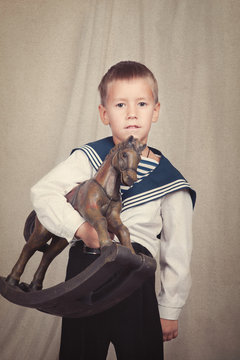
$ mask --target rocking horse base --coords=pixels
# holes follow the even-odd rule
[[[11,302],[25,307],[34,308],[40,311],[57,316],[73,318],[89,316],[99,313],[115,305],[127,297],[139,287],[149,277],[154,275],[156,268],[156,261],[152,258],[143,254],[137,255],[132,254],[128,248],[114,243],[113,245],[103,248],[101,255],[89,266],[82,272],[73,278],[57,285],[43,290],[28,292],[23,291],[17,286],[10,285],[6,282],[4,277],[0,277],[0,291],[1,295]]]

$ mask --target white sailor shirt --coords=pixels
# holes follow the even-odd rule
[[[124,206],[121,215],[122,222],[129,228],[132,243],[136,242],[147,248],[155,258],[159,251],[161,282],[157,296],[161,318],[173,320],[177,319],[187,299],[191,284],[190,265],[192,246],[192,218],[193,206],[191,197],[187,188],[180,188],[163,196],[138,204],[134,204],[134,199],[138,198],[138,194],[133,196],[132,201],[134,206]],[[79,226],[85,221],[80,215],[66,200],[65,195],[80,182],[87,180],[95,174],[96,170],[84,151],[74,151],[69,158],[59,164],[31,188],[31,196],[34,208],[41,223],[51,232],[66,239],[71,243],[74,239],[74,235]],[[150,174],[155,166],[151,160],[142,158],[139,167],[145,167],[146,163],[150,168]],[[123,197],[126,189],[122,188]],[[161,233],[160,241],[157,236]],[[150,176],[146,173],[146,177]]]

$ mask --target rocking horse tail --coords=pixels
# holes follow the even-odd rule
[[[34,230],[35,224],[36,212],[33,210],[28,216],[25,223],[23,234],[26,241],[26,243],[29,239]],[[49,246],[50,245],[46,244],[42,246],[37,250],[43,252],[45,252],[48,248]]]

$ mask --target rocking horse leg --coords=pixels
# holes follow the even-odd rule
[[[133,254],[135,254],[135,252],[132,246],[130,238],[130,234],[128,229],[122,222],[120,218],[119,206],[116,206],[111,209],[110,215],[109,213],[107,217],[108,222],[109,230],[115,233],[119,240],[122,245],[125,246],[130,249]]]
[[[112,241],[108,231],[108,226],[106,218],[101,215],[100,217],[97,213],[96,216],[94,216],[91,218],[96,220],[95,221],[91,220],[91,225],[94,227],[98,234],[100,245],[101,247],[108,246],[112,245]]]
[[[57,255],[58,255],[65,249],[68,244],[68,242],[66,239],[55,236],[53,236],[52,239],[51,243],[48,248],[43,254],[42,259],[38,268],[34,275],[33,279],[29,287],[30,290],[41,290],[42,288],[43,281],[45,277],[46,272],[50,264],[54,259]]]
[[[52,235],[49,231],[44,228],[36,217],[35,223],[35,227],[33,232],[24,246],[22,251],[18,260],[14,266],[10,274],[7,276],[6,281],[11,285],[18,285],[21,276],[24,271],[25,267],[27,263],[31,257],[42,245],[46,244],[48,240],[52,237]]]

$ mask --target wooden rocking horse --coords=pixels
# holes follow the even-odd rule
[[[131,135],[127,140],[115,146],[109,153],[93,178],[81,183],[66,195],[67,201],[97,230],[102,255],[84,271],[73,279],[46,290],[41,290],[46,271],[53,260],[68,244],[67,240],[50,233],[40,222],[34,210],[27,218],[24,233],[26,242],[18,260],[7,278],[0,278],[0,291],[8,300],[23,306],[34,307],[42,311],[61,316],[77,317],[96,313],[115,304],[131,293],[147,277],[155,271],[156,265],[154,260],[144,255],[135,255],[130,239],[129,231],[120,220],[121,205],[120,184],[131,186],[137,179],[137,167],[140,160],[140,156],[145,146]],[[37,250],[44,251],[42,259],[30,285],[23,283],[19,284],[20,278],[28,261]],[[108,231],[117,235],[121,245],[113,244]],[[103,289],[110,292],[103,295]],[[50,245],[46,243],[52,238]],[[138,279],[138,283],[133,283],[136,279]]]

